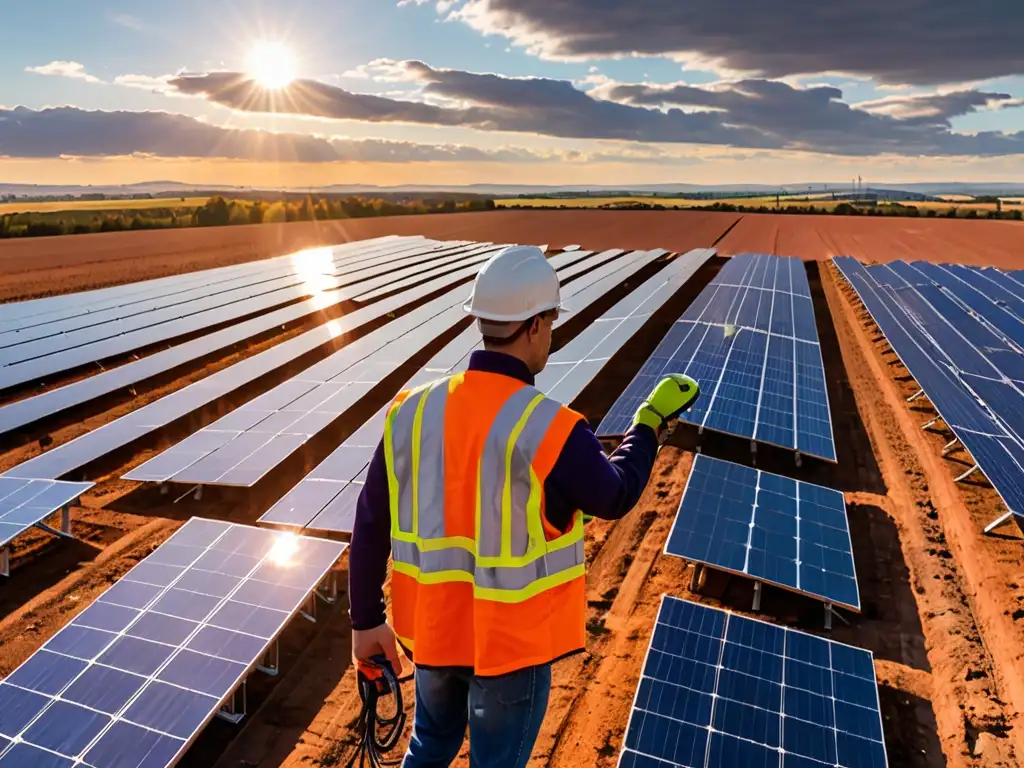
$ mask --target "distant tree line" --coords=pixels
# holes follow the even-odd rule
[[[53,213],[17,213],[0,215],[0,238],[52,236],[135,230],[207,227],[270,223],[325,221],[356,218],[495,210],[494,200],[481,198],[456,200],[450,198],[422,199],[401,202],[355,196],[340,198],[306,196],[298,200],[254,201],[228,200],[221,196],[213,196],[200,207],[146,208],[96,212],[72,210]]]
[[[682,208],[638,201],[608,203],[598,206],[576,206],[570,205],[548,206],[538,206],[519,204],[502,205],[502,208],[524,210],[702,210],[743,213],[823,215],[889,217],[950,218],[1024,220],[1024,211],[1019,209],[1011,211],[981,210],[970,208],[961,216],[957,206],[952,206],[943,212],[934,208],[921,209],[917,206],[898,203],[863,206],[845,202],[834,206],[816,206],[812,204],[801,206],[790,205],[777,208],[768,206],[748,206],[732,203],[716,202],[710,205]]]

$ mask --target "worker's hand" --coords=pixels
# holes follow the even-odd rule
[[[384,623],[377,627],[369,630],[352,630],[353,657],[357,660],[367,661],[376,655],[383,655],[389,660],[396,675],[400,677],[402,673],[402,662],[394,632],[388,624]]]
[[[666,424],[676,418],[695,403],[701,393],[698,383],[690,377],[682,374],[673,373],[662,379],[636,413],[634,419],[634,424],[646,424],[657,432],[664,428]]]

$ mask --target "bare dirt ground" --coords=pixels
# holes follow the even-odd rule
[[[758,252],[801,257],[805,259],[826,260],[838,255],[849,255],[866,261],[923,260],[1017,269],[1024,267],[1024,223],[1007,221],[921,219],[886,217],[800,216],[796,215],[746,214],[718,246],[722,256],[745,252]]]
[[[1001,510],[997,495],[986,483],[954,484],[965,456],[939,457],[948,436],[919,429],[931,415],[903,402],[913,389],[850,292],[826,264],[808,264],[827,374],[839,464],[808,462],[798,470],[786,454],[758,451],[759,467],[837,488],[846,494],[864,612],[835,627],[830,636],[874,652],[890,765],[913,768],[1008,768],[1024,765],[1024,579],[1020,572],[1024,542],[1012,525],[989,537],[980,531]],[[662,453],[639,507],[617,524],[594,521],[588,528],[588,651],[556,666],[551,703],[531,765],[614,767],[661,595],[689,597],[751,615],[752,584],[710,573],[698,595],[690,593],[690,566],[662,552],[690,467],[697,436],[681,429]],[[40,532],[17,541],[11,578],[0,586],[0,677],[4,676],[193,514],[250,523],[310,468],[294,462],[252,498],[228,493],[176,505],[119,477],[198,425],[191,422],[88,469],[97,485],[72,512],[77,542],[60,542]],[[358,707],[344,595],[338,606],[321,612],[317,625],[298,620],[282,638],[280,677],[253,676],[249,691],[250,716],[239,728],[215,720],[181,763],[192,767],[344,765],[350,752]],[[565,230],[577,212],[500,212],[520,234],[450,232],[436,236],[583,244],[589,247],[674,247],[681,250],[713,244],[738,217],[714,217],[682,233],[673,212],[650,212],[677,222],[653,225],[633,212],[579,212],[579,219],[613,217],[607,229]],[[291,327],[249,349],[240,349],[129,394],[43,422],[0,447],[0,472],[43,449],[63,442],[301,330]],[[711,279],[720,260],[654,319],[575,403],[595,424],[701,285]],[[823,634],[821,604],[777,590],[765,589],[761,616],[771,621]],[[104,284],[150,276],[147,252],[82,270]],[[747,443],[703,437],[702,449],[711,455],[749,464]],[[873,260],[907,257],[902,245],[885,250],[883,237]],[[453,226],[492,216],[422,217],[421,223],[447,219]],[[933,251],[913,253],[910,258],[953,258],[936,244]],[[959,223],[982,231],[996,222],[919,222],[924,225]],[[105,236],[34,241],[53,244]],[[0,275],[10,266],[0,246]],[[412,685],[405,684],[406,704],[412,703]],[[821,251],[808,248],[807,257],[823,258]],[[468,766],[465,748],[455,764]],[[826,217],[802,217],[815,226]],[[48,270],[60,270],[57,252]],[[763,217],[785,223],[795,217]],[[741,230],[747,215],[724,242]]]

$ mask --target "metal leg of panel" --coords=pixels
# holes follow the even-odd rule
[[[315,594],[311,594],[304,608],[300,609],[300,613],[304,618],[313,623],[316,623],[317,619],[316,614],[316,608],[317,600]]]
[[[824,603],[824,626],[827,631],[832,631],[832,623],[833,611],[832,604],[828,603]]]
[[[984,532],[988,534],[1010,521],[1013,517],[1014,513],[1009,511],[1004,514],[985,527]]]
[[[5,546],[0,550],[0,576],[9,577],[10,575],[9,552],[9,548]]]
[[[971,475],[980,469],[979,465],[975,463],[975,465],[954,479],[954,482],[960,482],[964,480]]]
[[[762,587],[762,583],[758,581],[754,585],[754,593],[752,607],[753,612],[759,612],[761,607]]]
[[[802,455],[798,450],[795,454],[795,464],[797,468],[801,467],[803,462]]]
[[[168,495],[170,491],[170,486],[166,483],[160,483],[159,487],[161,495]]]
[[[203,491],[203,485],[197,485],[194,493],[193,497],[195,501],[199,501],[202,499]]]
[[[955,438],[945,445],[942,450],[941,455],[945,456],[960,442],[959,438]]]
[[[74,538],[71,533],[70,510],[70,506],[66,505],[61,508],[61,525],[59,529],[41,522],[34,526],[53,535],[63,538]]]
[[[905,399],[907,403],[912,402],[923,396],[925,394],[923,389],[919,389],[916,393]]]
[[[275,640],[270,647],[264,657],[261,664],[257,665],[258,670],[270,676],[277,676],[279,673],[279,641]]]
[[[693,564],[693,568],[691,576],[690,591],[693,593],[699,593],[701,577],[703,573],[704,566],[700,564]]]
[[[939,418],[937,417],[921,425],[922,430],[928,430],[938,422]]]
[[[332,570],[314,593],[328,604],[333,604],[337,601],[338,593],[337,572]]]
[[[228,700],[217,713],[217,716],[233,724],[238,724],[245,717],[246,713],[247,699],[246,695],[247,681],[244,679],[237,689],[233,692]]]

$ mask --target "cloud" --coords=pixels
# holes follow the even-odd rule
[[[147,28],[145,23],[137,16],[127,13],[117,13],[110,16],[111,21],[120,26],[137,31],[143,31]]]
[[[532,152],[521,148],[483,149],[462,145],[433,145],[381,140],[355,140],[218,127],[186,116],[163,112],[89,111],[67,106],[37,111],[17,106],[13,109],[0,109],[0,156],[24,158],[103,157],[136,155],[181,158],[217,158],[255,161],[320,163],[325,162],[377,163],[450,162],[478,163],[483,162],[517,163],[562,162],[565,156]]]
[[[79,62],[56,60],[42,66],[26,67],[24,71],[47,76],[57,76],[80,80],[95,84],[104,83],[101,79],[87,73],[84,66]]]
[[[201,97],[230,108],[249,112],[294,114],[341,120],[407,123],[546,135],[551,137],[674,144],[705,144],[747,149],[793,150],[842,155],[863,156],[890,154],[942,156],[1006,155],[1024,153],[1024,133],[985,132],[965,135],[953,131],[949,119],[985,108],[1012,106],[1018,101],[1005,94],[968,90],[921,96],[895,96],[857,107],[844,102],[842,89],[832,86],[799,87],[787,82],[755,78],[697,86],[681,83],[668,85],[624,84],[589,75],[594,87],[584,92],[567,81],[539,78],[521,78],[434,68],[420,61],[387,62],[392,77],[420,85],[423,101],[356,93],[314,80],[298,80],[282,90],[264,90],[244,74],[227,72],[181,75],[167,81],[172,92]]]
[[[172,76],[162,76],[156,77],[147,75],[125,74],[114,78],[113,83],[121,86],[147,90],[156,93],[168,93],[173,90],[169,85]]]
[[[983,0],[973,3],[956,0],[861,0],[852,3],[804,2],[765,3],[746,0],[687,0],[681,3],[658,0],[463,0],[456,4],[446,1],[437,10],[484,33],[501,35],[541,56],[555,59],[613,57],[634,55],[671,56],[698,65],[770,77],[827,72],[857,73],[887,83],[940,84],[1024,73],[1024,5],[1017,0]]]

